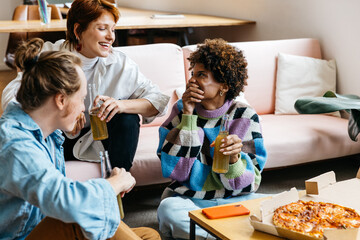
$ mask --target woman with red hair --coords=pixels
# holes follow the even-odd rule
[[[99,95],[96,100],[102,102],[98,116],[107,123],[109,138],[101,141],[94,141],[90,129],[90,122],[88,112],[80,116],[76,126],[72,131],[65,133],[66,137],[64,148],[65,160],[72,160],[76,159],[90,161],[99,161],[99,151],[107,150],[113,167],[121,167],[127,170],[131,168],[138,142],[140,122],[139,115],[142,115],[142,122],[146,124],[165,113],[169,97],[161,93],[159,87],[155,85],[140,72],[136,63],[119,50],[112,47],[115,37],[115,27],[120,15],[119,10],[112,4],[104,0],[75,0],[72,4],[67,17],[67,33],[66,40],[60,40],[55,43],[45,42],[42,51],[53,50],[62,50],[74,52],[81,58],[83,64],[82,68],[85,74],[88,84],[94,84]],[[2,106],[4,110],[9,102],[15,100],[15,95],[20,84],[21,74],[4,89],[2,96]],[[87,110],[90,103],[88,95],[85,104]]]

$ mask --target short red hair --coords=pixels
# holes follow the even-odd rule
[[[105,0],[75,0],[72,4],[67,16],[67,30],[66,39],[72,48],[76,47],[77,41],[74,31],[74,27],[77,22],[79,25],[79,27],[77,30],[77,34],[79,35],[86,30],[91,22],[97,19],[102,15],[104,11],[110,12],[114,17],[115,24],[119,20],[120,16],[119,10],[111,3]]]

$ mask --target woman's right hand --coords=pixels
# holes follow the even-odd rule
[[[84,127],[86,122],[86,119],[84,113],[81,113],[77,118],[77,122],[76,122],[74,127],[72,131],[67,133],[71,134],[73,136],[77,135]]]
[[[135,185],[136,183],[135,178],[132,176],[130,172],[128,172],[123,168],[114,167],[112,171],[110,177],[105,180],[109,181],[114,190],[116,194],[117,195],[121,193],[123,195],[126,193],[130,192]]]
[[[204,93],[199,87],[195,79],[191,78],[188,82],[186,86],[186,90],[182,96],[183,106],[183,113],[185,114],[192,115],[195,107],[195,103],[200,103],[204,97],[203,95]]]

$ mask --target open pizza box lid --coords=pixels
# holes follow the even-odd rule
[[[331,171],[308,180],[305,182],[306,194],[301,194],[294,188],[273,196],[271,199],[262,201],[260,208],[261,216],[251,215],[250,220],[251,225],[257,230],[277,236],[295,240],[319,240],[319,238],[312,237],[288,230],[283,228],[275,227],[272,222],[273,213],[275,209],[283,205],[298,201],[300,199],[306,201],[315,201],[328,202],[355,209],[360,215],[360,168],[356,177],[348,180],[336,182],[335,173]],[[329,240],[360,240],[360,232],[358,228],[353,229],[324,229],[324,239]]]

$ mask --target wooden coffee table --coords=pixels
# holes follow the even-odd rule
[[[195,240],[195,225],[198,225],[218,239],[227,240],[276,240],[283,239],[278,237],[265,233],[255,230],[250,223],[249,219],[249,215],[245,216],[230,217],[226,218],[212,220],[203,215],[201,209],[197,210],[189,211],[190,223],[190,240]],[[242,201],[241,204],[250,210],[250,214],[254,214],[260,217],[260,212],[259,207],[261,202],[266,199],[271,198],[266,196],[266,198],[262,198],[245,201]],[[234,205],[239,203],[233,203],[227,205]]]

